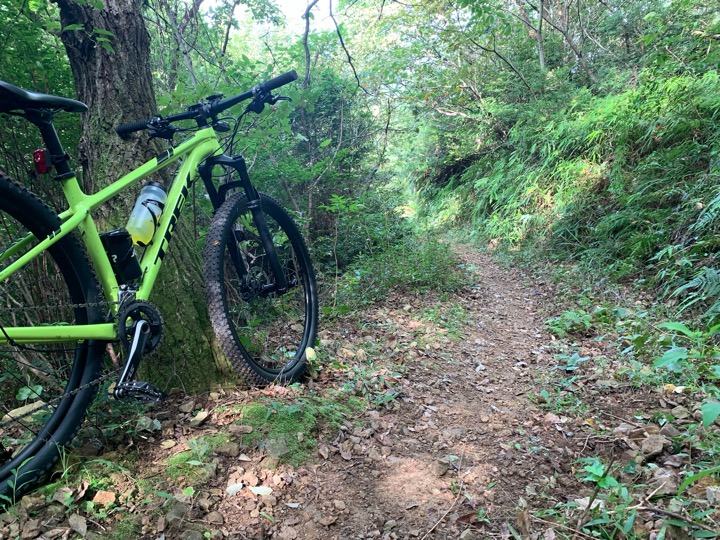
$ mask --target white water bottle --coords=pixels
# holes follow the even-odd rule
[[[162,184],[158,182],[151,182],[142,188],[131,214],[126,227],[131,236],[134,243],[143,247],[148,245],[151,241],[158,225],[167,198],[167,194]]]

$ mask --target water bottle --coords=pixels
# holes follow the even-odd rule
[[[126,227],[131,236],[134,243],[143,247],[148,245],[151,241],[158,225],[167,198],[167,194],[163,185],[158,182],[151,182],[142,188],[131,214]]]

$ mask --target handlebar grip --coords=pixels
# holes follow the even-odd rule
[[[119,125],[116,129],[116,133],[121,137],[129,134],[134,132],[141,131],[147,129],[148,125],[153,119],[147,119],[131,123]]]
[[[286,73],[280,75],[265,82],[260,85],[266,91],[271,91],[287,84],[298,79],[297,71],[293,70]]]

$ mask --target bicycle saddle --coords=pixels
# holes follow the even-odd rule
[[[69,112],[84,112],[88,110],[87,104],[71,99],[28,91],[0,80],[0,112],[8,112],[14,110],[60,109]]]

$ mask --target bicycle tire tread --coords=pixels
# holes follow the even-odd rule
[[[35,444],[41,445],[33,455],[32,469],[25,471],[23,463],[18,468],[19,474],[6,474],[0,478],[0,508],[14,503],[24,494],[33,489],[37,484],[51,469],[60,457],[61,448],[65,447],[74,439],[85,419],[87,410],[97,391],[97,385],[91,385],[74,396],[68,408],[67,414],[52,433],[43,441],[33,440],[26,448]],[[17,215],[27,214],[26,220],[32,219],[39,230],[50,232],[60,226],[60,221],[54,210],[34,193],[18,182],[0,173],[0,191],[6,201],[13,201],[17,206]],[[70,234],[58,242],[53,252],[62,260],[57,263],[64,268],[63,275],[67,283],[66,272],[74,272],[76,282],[73,286],[80,287],[80,292],[87,302],[93,302],[99,290],[96,277],[85,252],[75,236]],[[85,386],[99,375],[101,365],[102,347],[99,342],[87,342],[87,350],[84,354],[82,370],[78,387]],[[96,308],[88,308],[88,323],[100,319]],[[19,487],[10,484],[21,475],[23,482]],[[12,217],[23,223],[16,215]],[[1,206],[8,206],[5,202]]]
[[[228,198],[218,210],[210,227],[204,252],[205,268],[205,291],[211,323],[221,349],[229,361],[245,381],[254,385],[263,386],[273,382],[287,383],[299,380],[306,371],[307,363],[305,359],[298,361],[292,370],[281,372],[279,376],[272,375],[250,360],[249,355],[238,342],[227,316],[223,278],[224,238],[227,233],[227,224],[242,205],[247,203],[244,193],[236,193]],[[307,247],[302,235],[294,222],[277,200],[263,193],[261,196],[266,214],[268,207],[275,207],[272,211],[282,215],[272,216],[295,243],[294,248],[297,254],[304,258],[304,270],[308,272],[313,290],[311,332],[309,342],[311,346],[315,338],[317,323],[317,302],[315,290],[316,286],[314,272]]]

